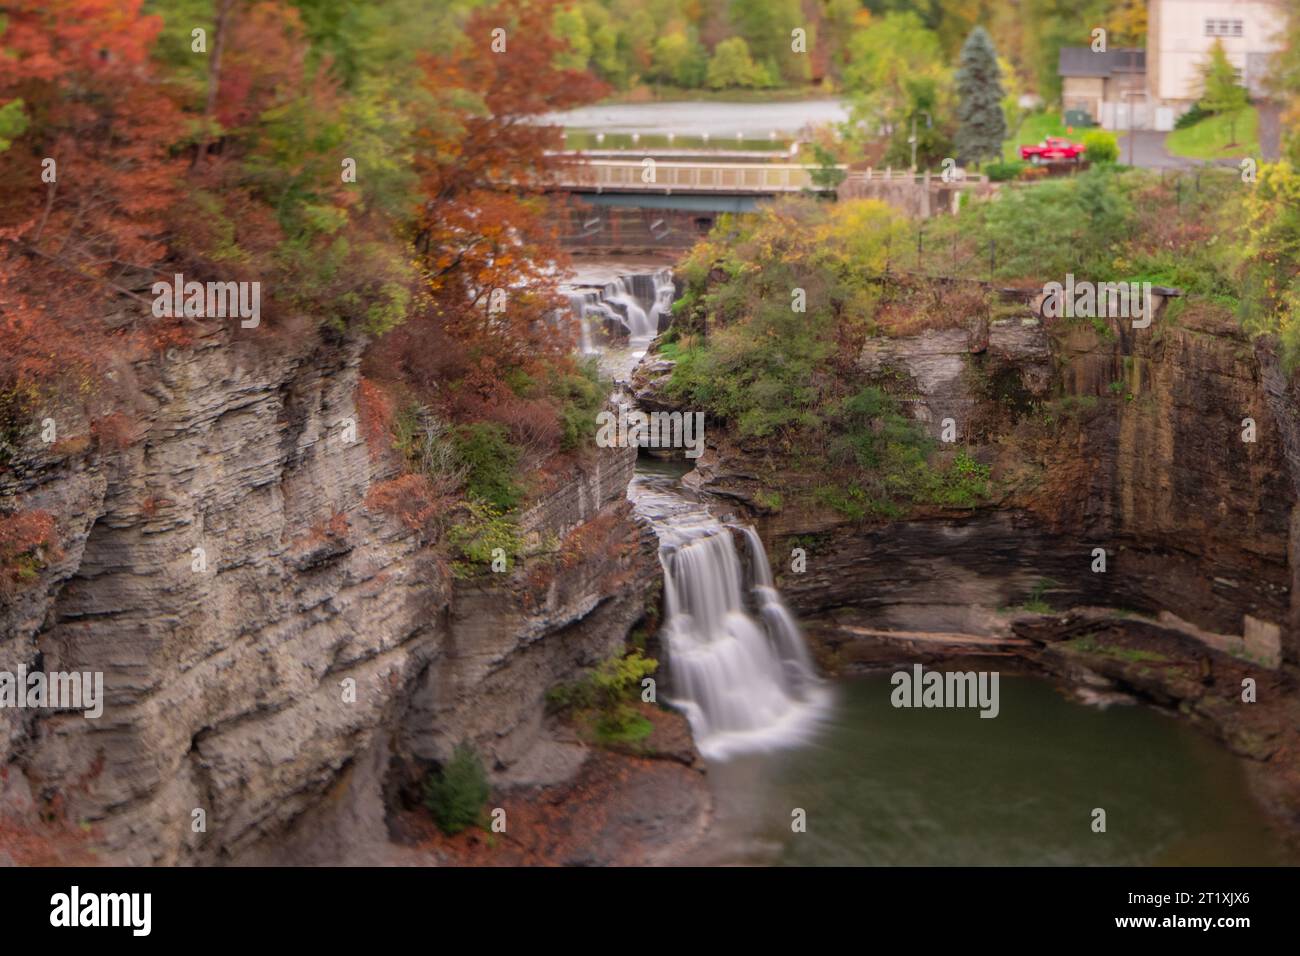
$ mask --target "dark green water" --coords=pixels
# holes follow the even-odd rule
[[[1001,712],[995,719],[981,719],[975,709],[894,709],[889,700],[891,686],[887,675],[838,684],[834,711],[819,736],[803,748],[710,764],[717,819],[705,845],[686,862],[815,865],[1228,865],[1296,863],[1282,852],[1248,793],[1240,763],[1223,748],[1184,723],[1145,707],[1118,705],[1104,710],[1075,703],[1041,680],[1001,675]],[[807,832],[792,833],[790,812],[797,807],[807,812]],[[1107,833],[1092,832],[1092,809],[1106,809]]]

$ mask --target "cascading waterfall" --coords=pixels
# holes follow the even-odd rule
[[[670,269],[659,269],[655,272],[619,274],[607,282],[608,273],[597,280],[568,287],[570,321],[576,323],[580,350],[584,355],[598,354],[603,351],[599,344],[606,335],[627,336],[626,346],[634,353],[643,353],[654,336],[667,324],[675,294],[675,287]]]
[[[643,472],[640,467],[628,491],[638,513],[648,520],[658,536],[665,594],[665,619],[663,630],[671,703],[681,708],[690,722],[697,747],[706,758],[718,760],[743,752],[769,749],[805,741],[829,705],[829,692],[818,678],[798,624],[777,591],[761,540],[753,528],[723,523],[698,502],[684,495],[677,479]],[[601,354],[602,368],[616,380],[626,379],[649,343],[669,319],[676,289],[670,269],[593,276],[568,291],[572,317],[578,321],[582,352]],[[597,322],[601,331],[626,330],[629,348],[608,347],[609,340],[593,326]],[[624,392],[615,401],[631,400]]]
[[[657,333],[657,326],[652,325],[645,310],[629,291],[624,277],[620,276],[604,288],[604,302],[621,307],[626,315],[625,324],[629,334],[630,344],[634,347],[644,348]]]
[[[655,334],[660,330],[664,323],[662,317],[670,314],[675,295],[675,287],[670,270],[665,269],[653,274],[653,301],[648,314],[648,321]]]
[[[724,525],[702,507],[666,489],[651,490],[644,483],[632,493],[639,512],[649,517],[659,537],[665,589],[665,621],[663,632],[673,690],[671,703],[681,708],[690,721],[697,746],[706,759],[722,759],[743,752],[785,746],[805,740],[827,705],[827,692],[817,677],[797,623],[776,591],[762,544],[753,528]],[[733,527],[750,543],[750,568],[747,576],[737,553]]]

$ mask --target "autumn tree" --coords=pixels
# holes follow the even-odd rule
[[[184,166],[171,149],[184,128],[178,111],[152,69],[148,53],[161,25],[159,18],[142,14],[140,0],[19,0],[6,4],[0,23],[0,107],[8,132],[0,146],[0,176],[7,186],[0,194],[0,416],[20,418],[48,382],[57,377],[74,380],[83,390],[94,382],[110,342],[120,352],[148,312],[149,301],[140,293],[150,282],[152,264],[165,253],[164,237]]]
[[[565,409],[575,387],[571,335],[557,327],[554,315],[563,304],[555,284],[565,259],[558,245],[556,218],[546,191],[563,169],[552,152],[562,148],[562,130],[532,122],[538,115],[593,99],[600,87],[590,75],[562,67],[568,44],[548,32],[556,4],[551,0],[518,0],[475,11],[463,25],[463,40],[452,52],[426,60],[424,88],[434,106],[414,135],[414,167],[424,202],[410,223],[411,241],[420,272],[419,304],[406,324],[390,333],[368,359],[369,374],[413,395],[415,400],[444,418],[500,426],[516,446],[555,451],[564,432]]]

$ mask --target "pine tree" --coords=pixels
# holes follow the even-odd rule
[[[1235,144],[1235,123],[1238,112],[1249,105],[1249,93],[1238,81],[1234,68],[1228,59],[1221,40],[1216,40],[1210,54],[1201,68],[1204,92],[1198,105],[1208,113],[1228,115],[1229,119],[1229,142]]]
[[[1002,108],[1003,93],[995,48],[987,32],[978,25],[969,35],[962,48],[959,69],[956,76],[959,101],[957,113],[959,124],[956,140],[958,158],[963,163],[974,163],[986,158],[998,158],[1008,131]]]

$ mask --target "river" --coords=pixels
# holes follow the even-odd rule
[[[772,103],[742,103],[695,101],[595,105],[541,116],[539,123],[565,126],[567,146],[574,149],[652,147],[704,148],[761,150],[787,148],[794,139],[806,137],[813,127],[847,121],[848,105],[834,98]]]

